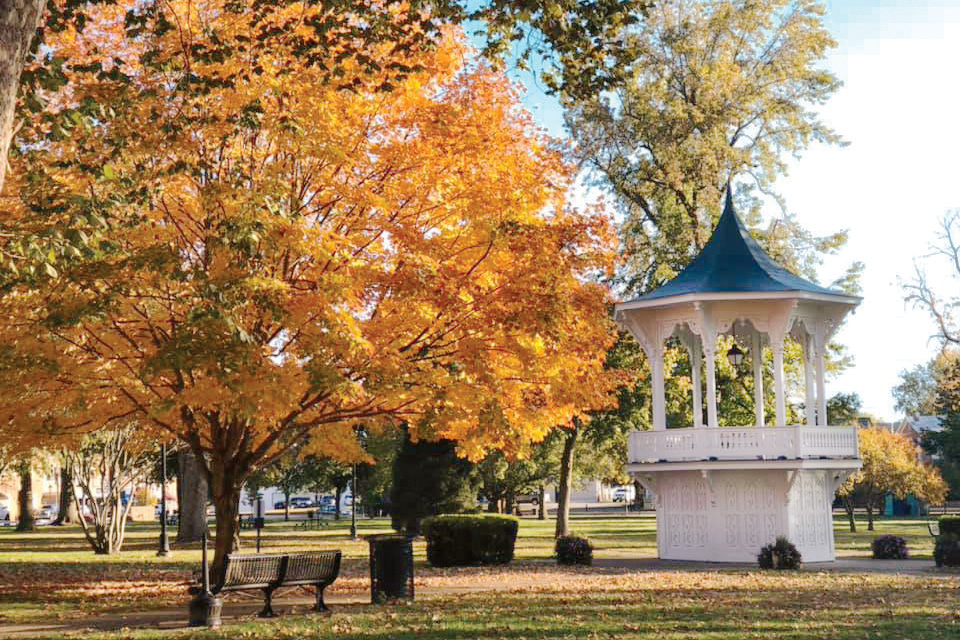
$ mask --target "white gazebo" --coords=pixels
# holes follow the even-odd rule
[[[806,562],[833,561],[835,556],[831,509],[835,488],[859,466],[856,427],[827,425],[823,351],[845,315],[859,304],[861,298],[805,281],[773,262],[738,220],[728,191],[725,208],[714,233],[702,252],[675,278],[649,294],[616,306],[616,320],[636,337],[649,359],[652,377],[652,429],[630,434],[626,470],[656,495],[658,549],[660,558],[701,561],[754,562],[761,547],[783,534],[796,544]],[[755,420],[753,425],[721,427],[718,420],[715,363],[720,335],[733,336],[735,343],[726,356],[748,363],[754,383]],[[666,340],[677,339],[690,356],[693,425],[667,425],[664,391],[664,354]],[[805,370],[805,414],[803,424],[787,424],[783,345],[789,335],[803,347]],[[772,358],[775,404],[772,425],[765,418],[763,380],[764,350],[769,348]]]

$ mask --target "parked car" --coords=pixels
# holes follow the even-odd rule
[[[37,513],[36,516],[36,522],[39,524],[48,524],[54,520],[58,512],[58,507],[53,505],[43,505]]]
[[[293,497],[290,499],[291,507],[294,508],[307,508],[313,506],[312,502],[310,498],[304,497]]]
[[[621,486],[615,488],[613,492],[613,501],[618,502],[626,502],[634,500],[635,496],[635,488],[631,486]]]
[[[4,505],[0,505],[0,524],[5,525],[11,524],[10,513],[9,509]]]

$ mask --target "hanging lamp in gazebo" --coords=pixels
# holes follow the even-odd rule
[[[711,561],[754,561],[761,547],[783,534],[796,544],[806,562],[834,560],[832,505],[835,488],[860,465],[855,427],[827,426],[824,354],[828,342],[846,314],[859,304],[860,298],[804,280],[775,263],[745,229],[735,213],[728,188],[723,214],[704,249],[677,277],[647,295],[616,305],[616,319],[638,340],[650,362],[652,386],[652,430],[631,433],[626,470],[656,495],[658,547],[660,558]],[[754,425],[719,427],[715,365],[720,335],[733,336],[734,346],[723,353],[742,371],[741,363],[749,363],[754,383]],[[690,356],[693,425],[667,425],[664,391],[664,350],[669,339],[677,339]],[[783,347],[789,336],[804,348],[804,424],[787,424]],[[763,373],[765,348],[772,356],[775,401],[769,425],[764,404]]]

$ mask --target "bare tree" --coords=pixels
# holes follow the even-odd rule
[[[96,554],[108,555],[118,552],[122,547],[127,519],[134,500],[129,499],[124,503],[123,497],[150,469],[143,447],[134,438],[135,430],[129,427],[102,430],[85,437],[81,445],[68,451],[74,487],[73,491],[81,514],[79,521],[86,537]],[[84,506],[78,504],[82,498]]]
[[[949,287],[942,291],[936,291],[926,271],[924,262],[931,259],[936,259],[949,265],[951,280],[960,280],[960,210],[950,210],[941,219],[935,242],[931,246],[931,252],[922,260],[914,262],[914,274],[910,280],[900,282],[906,301],[930,314],[938,330],[934,335],[944,346],[960,346],[960,330],[955,313],[960,304],[960,296],[950,294],[955,287]]]

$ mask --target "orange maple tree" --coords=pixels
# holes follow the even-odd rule
[[[82,432],[122,419],[184,442],[204,458],[217,511],[215,577],[232,547],[241,487],[250,473],[308,436],[315,450],[347,460],[362,455],[352,429],[406,421],[419,436],[454,438],[465,456],[478,457],[491,447],[517,453],[556,426],[609,403],[619,376],[603,367],[604,354],[614,338],[606,289],[592,282],[612,264],[613,242],[606,217],[598,209],[574,210],[564,201],[574,173],[555,141],[540,132],[519,105],[517,91],[501,74],[482,65],[466,65],[463,39],[451,32],[436,49],[398,62],[420,70],[388,91],[367,90],[361,81],[348,92],[324,80],[324,64],[304,64],[294,55],[298,21],[315,19],[309,4],[289,3],[269,18],[284,26],[263,42],[253,42],[227,2],[209,0],[151,5],[152,13],[134,26],[119,7],[102,6],[82,34],[68,28],[50,41],[46,60],[67,59],[66,82],[21,133],[18,166],[4,201],[4,224],[23,233],[83,236],[86,244],[37,273],[10,284],[0,302],[7,377],[1,389],[10,431],[43,434]],[[385,46],[369,53],[386,68],[397,54]],[[250,47],[258,47],[254,68],[245,66]]]

